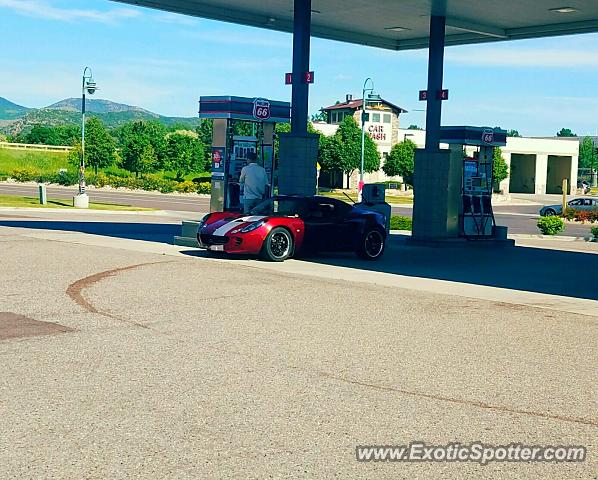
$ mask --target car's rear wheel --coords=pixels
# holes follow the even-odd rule
[[[281,262],[285,260],[291,256],[293,249],[293,239],[289,231],[282,227],[278,227],[272,229],[264,242],[261,253],[263,258],[270,261]]]
[[[369,260],[376,260],[382,256],[385,248],[385,234],[378,228],[367,229],[363,237],[356,253],[362,258]]]
[[[553,209],[548,209],[544,211],[544,216],[554,216],[556,215],[556,211]]]

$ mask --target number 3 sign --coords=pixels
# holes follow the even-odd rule
[[[269,119],[271,115],[270,104],[268,100],[261,98],[256,98],[254,101],[253,115],[255,119],[261,120],[265,120]]]

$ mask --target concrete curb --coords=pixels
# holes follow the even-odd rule
[[[593,242],[598,242],[598,238],[594,237],[590,235],[582,237],[564,236],[554,236],[538,234],[511,234],[507,236],[509,239],[518,240],[516,239],[523,240],[527,239],[542,240],[554,240],[570,242],[576,241]],[[405,230],[390,230],[390,235],[402,235],[411,236],[413,232]]]
[[[511,234],[508,238],[519,239],[533,239],[565,241],[571,242],[574,241],[598,242],[598,238],[589,235],[581,237],[582,236],[561,236],[557,235],[551,236],[552,235],[532,234]]]

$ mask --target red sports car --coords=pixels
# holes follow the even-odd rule
[[[363,258],[373,260],[380,258],[384,251],[387,233],[385,227],[385,219],[382,214],[355,207],[339,200],[318,196],[311,197],[291,196],[278,196],[264,201],[254,208],[249,215],[227,212],[217,212],[206,215],[200,222],[197,233],[199,247],[212,251],[234,254],[258,254],[269,261],[282,261],[301,252],[353,251]]]

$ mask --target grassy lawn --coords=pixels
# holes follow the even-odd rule
[[[8,176],[13,170],[26,168],[34,170],[44,174],[55,173],[64,168],[73,170],[73,167],[68,164],[67,159],[68,152],[56,152],[15,150],[0,147],[0,176]],[[115,165],[102,170],[106,175],[127,176],[133,176],[135,175]],[[208,172],[203,172],[199,173],[190,173],[183,178],[190,181],[197,177],[208,177],[212,174]],[[155,174],[171,180],[175,180],[176,172],[165,171],[163,172],[156,172]],[[93,173],[93,168],[87,168],[88,173]]]
[[[413,197],[401,196],[386,195],[386,202],[393,204],[413,204]],[[336,191],[332,192],[320,192],[320,196],[321,195],[349,202],[349,200],[342,192]],[[350,191],[352,192],[346,191],[347,195],[355,202],[357,202],[357,192]]]
[[[24,207],[47,208],[58,208],[73,209],[72,202],[64,199],[48,199],[47,205],[40,205],[38,197],[28,197],[8,195],[0,195],[0,207]],[[101,203],[96,203],[90,202],[90,209],[99,210],[141,211],[153,211],[156,209],[148,208],[136,207],[128,205],[124,205]]]
[[[0,175],[5,176],[9,174],[16,169],[29,168],[38,170],[42,173],[55,173],[62,168],[67,168],[67,152],[52,152],[38,151],[16,150],[4,148],[0,148]]]

